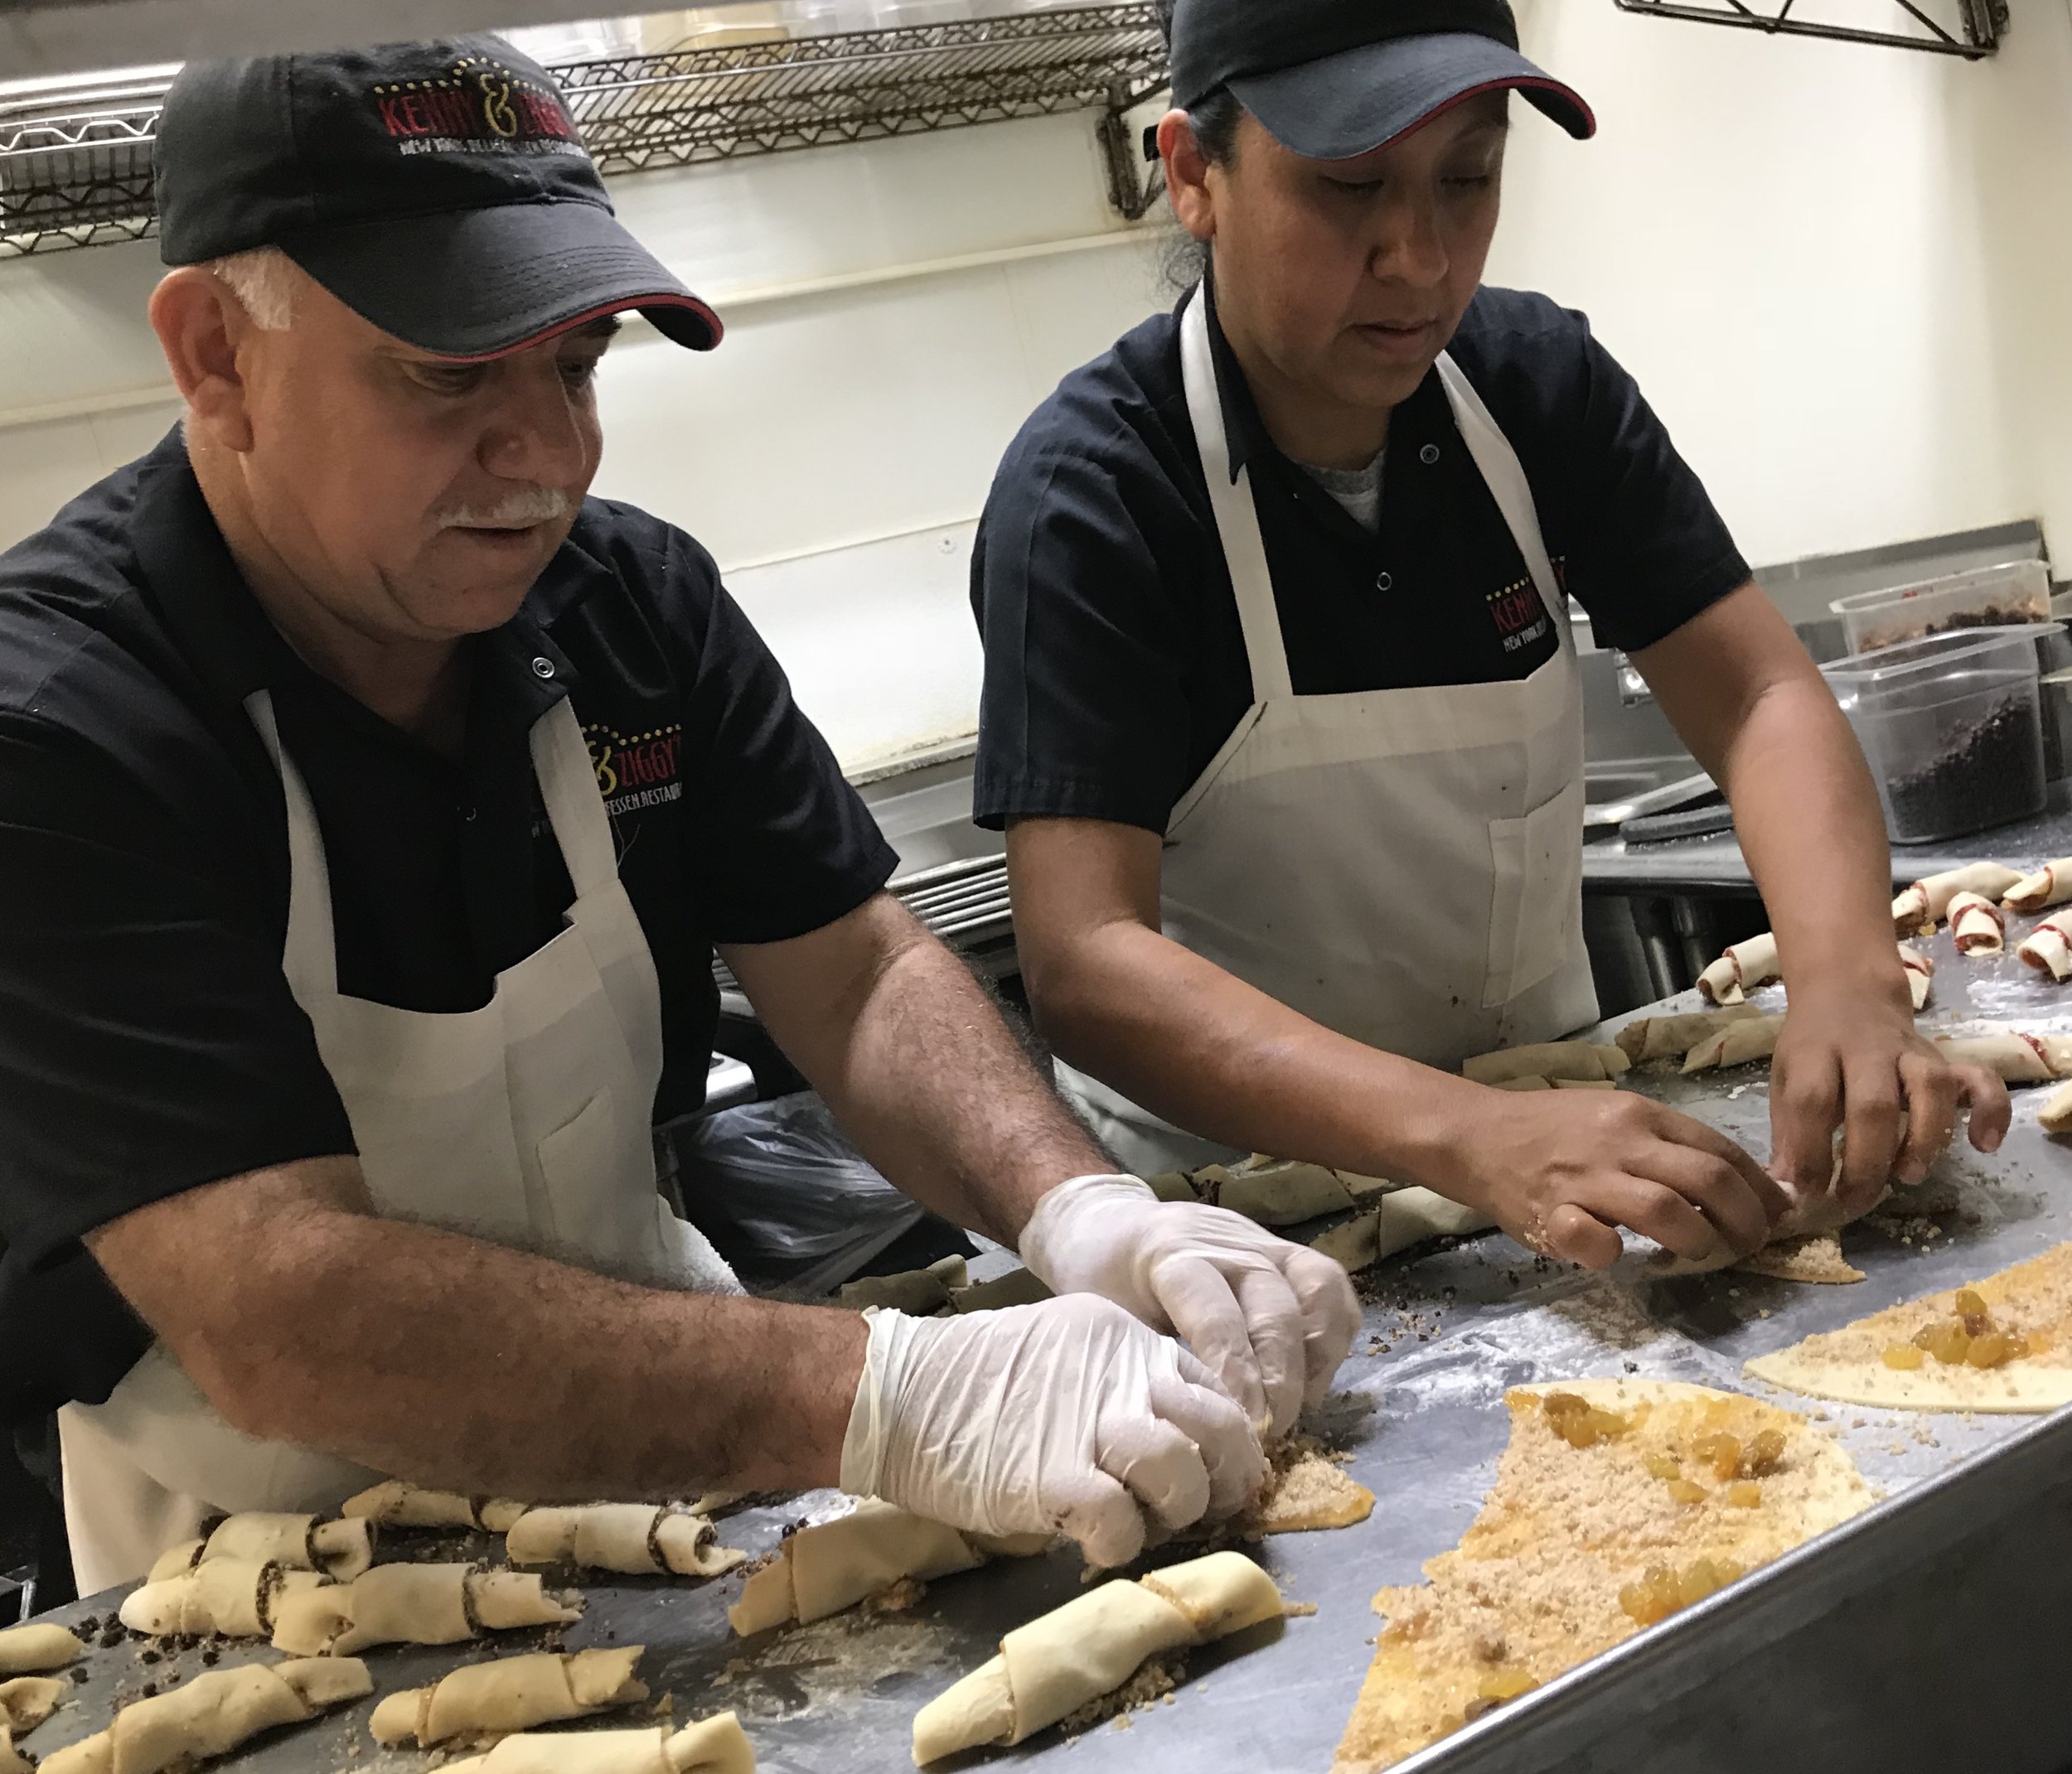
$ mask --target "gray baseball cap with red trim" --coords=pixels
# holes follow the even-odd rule
[[[1278,140],[1298,155],[1320,160],[1348,160],[1385,146],[1464,99],[1490,90],[1514,90],[1579,139],[1595,133],[1595,116],[1579,94],[1522,56],[1514,17],[1506,0],[1176,0],[1170,32],[1174,104],[1188,110],[1219,89],[1228,90]]]
[[[720,342],[720,319],[623,229],[557,84],[544,69],[494,36],[468,36],[355,50],[188,64],[174,80],[161,114],[154,152],[162,257],[169,265],[198,263],[262,246],[278,247],[340,300],[383,331],[429,353],[467,360],[501,356],[614,312],[636,309],[676,343],[704,350]]]

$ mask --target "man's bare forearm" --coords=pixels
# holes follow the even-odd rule
[[[797,979],[799,957],[748,949],[728,950],[728,958],[782,1046],[828,1103],[840,1124],[871,1163],[903,1190],[948,1219],[1009,1245],[1016,1243],[1038,1198],[1061,1182],[1114,1166],[1029,1060],[994,1001],[954,955],[890,899],[880,899],[809,942],[818,950],[809,989]]]
[[[861,1319],[848,1313],[656,1290],[428,1226],[372,1217],[351,1159],[317,1160],[206,1187],[133,1212],[91,1236],[90,1247],[112,1279],[227,1419],[249,1434],[295,1442],[422,1482],[535,1501],[665,1497],[700,1490],[804,1487],[835,1482],[865,1336]]]

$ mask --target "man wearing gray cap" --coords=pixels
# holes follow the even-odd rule
[[[593,375],[624,310],[695,350],[719,343],[719,318],[622,230],[550,77],[488,37],[190,67],[167,96],[158,147],[165,278],[150,313],[187,411],[182,428],[0,559],[0,1328],[6,1414],[58,1409],[67,1520],[83,1590],[134,1577],[212,1510],[329,1508],[376,1473],[538,1501],[840,1484],[980,1531],[1064,1530],[1105,1564],[1133,1557],[1146,1533],[1237,1508],[1263,1476],[1254,1424],[1285,1426],[1344,1356],[1357,1314],[1342,1270],[1227,1213],[1158,1203],[1114,1167],[1039,1079],[969,974],[883,891],[893,858],[699,545],[665,523],[587,493],[602,450]],[[1060,1298],[945,1322],[757,1303],[656,1192],[651,1127],[700,1105],[716,1018],[715,945],[782,1045],[884,1172],[946,1216],[1015,1245]]]
[[[1174,208],[1207,259],[1187,299],[1069,377],[1026,426],[997,474],[973,567],[986,669],[975,803],[980,823],[1006,829],[1019,950],[1038,1024],[1071,1066],[1069,1087],[1123,1162],[1150,1171],[1254,1149],[1431,1186],[1552,1255],[1609,1265],[1627,1225],[1692,1259],[1764,1243],[1786,1200],[1762,1165],[1714,1130],[1632,1094],[1502,1095],[1457,1076],[1464,1056],[1574,1032],[1599,1014],[1581,918],[1583,711],[1568,598],[1588,610],[1599,645],[1626,650],[1696,756],[1726,791],[1777,934],[1791,995],[1772,1090],[1775,1177],[1816,1194],[1829,1187],[1833,1134],[1844,1131],[1842,1206],[1861,1212],[1895,1176],[1918,1181],[1971,1105],[1973,1142],[1990,1151],[2008,1125],[2005,1088],[1918,1036],[1888,917],[1891,873],[1873,784],[1834,700],[1632,380],[1575,315],[1540,296],[1479,287],[1497,217],[1512,94],[1580,139],[1595,127],[1581,96],[1523,58],[1505,0],[1179,0],[1169,18],[1175,109],[1157,131]]]

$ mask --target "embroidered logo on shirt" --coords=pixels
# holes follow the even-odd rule
[[[679,775],[681,728],[675,725],[629,737],[602,725],[585,724],[583,731],[608,813],[614,817],[679,800],[683,793]]]
[[[453,63],[448,78],[376,85],[370,93],[382,127],[405,155],[451,152],[588,156],[559,94],[487,56],[466,56]]]
[[[1512,653],[1541,641],[1549,631],[1550,617],[1536,585],[1527,573],[1484,600],[1505,652]],[[1562,564],[1556,561],[1553,565],[1557,583],[1563,582]]]

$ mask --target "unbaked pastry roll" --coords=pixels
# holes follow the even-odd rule
[[[372,1566],[374,1524],[363,1517],[327,1521],[315,1515],[250,1512],[226,1516],[207,1537],[199,1562],[230,1559],[278,1564],[287,1569],[316,1569],[340,1582],[351,1582]]]
[[[965,1257],[953,1254],[922,1269],[890,1275],[865,1277],[840,1287],[835,1303],[843,1308],[860,1311],[879,1307],[916,1316],[930,1316],[947,1306],[951,1291],[971,1285]]]
[[[12,1732],[4,1720],[0,1720],[0,1774],[35,1774],[34,1765],[13,1747]]]
[[[2050,1082],[2060,1074],[2048,1041],[2021,1032],[2004,1031],[1984,1037],[1939,1038],[1935,1044],[1949,1059],[1982,1065],[2010,1085]]]
[[[373,1685],[364,1663],[351,1658],[329,1658],[209,1671],[170,1691],[122,1708],[108,1729],[43,1758],[39,1774],[156,1774],[232,1752],[262,1731],[309,1720],[327,1709],[370,1694]]]
[[[2005,892],[2002,902],[2007,910],[2021,913],[2035,912],[2072,900],[2072,858],[2061,858],[2045,863],[2039,871],[2023,878]]]
[[[506,1531],[506,1555],[512,1564],[538,1566],[564,1564],[629,1574],[670,1574],[713,1578],[746,1563],[746,1554],[714,1544],[715,1531],[710,1520],[671,1508],[646,1504],[597,1504],[530,1509]]]
[[[2044,920],[2017,945],[2016,955],[2023,962],[2061,982],[2072,975],[2072,911]]]
[[[387,1747],[412,1741],[427,1747],[454,1738],[519,1733],[535,1726],[587,1716],[646,1699],[649,1690],[633,1672],[645,1646],[637,1646],[564,1654],[540,1653],[462,1666],[429,1687],[401,1691],[385,1697],[374,1709],[370,1727],[375,1738]]]
[[[1947,911],[1953,940],[1961,955],[1995,955],[2002,950],[2006,916],[1994,902],[1975,892],[1964,892],[1953,897]]]
[[[755,1774],[754,1750],[732,1711],[690,1725],[672,1735],[666,1725],[644,1730],[570,1733],[522,1733],[506,1738],[484,1756],[447,1763],[440,1774]]]
[[[1777,941],[1774,934],[1766,932],[1729,947],[1701,974],[1697,984],[1700,994],[1714,1004],[1729,1006],[1741,1003],[1746,992],[1775,980],[1779,976]]]
[[[2041,1106],[2039,1112],[2039,1124],[2046,1133],[2055,1136],[2072,1131],[2072,1085],[2066,1085],[2052,1093]]]
[[[951,1292],[950,1308],[956,1314],[1000,1309],[1038,1303],[1053,1297],[1050,1290],[1032,1270],[1017,1267],[996,1278]]]
[[[1754,1006],[1742,1003],[1702,1012],[1637,1018],[1620,1027],[1616,1037],[1617,1044],[1634,1066],[1681,1060],[1696,1044],[1721,1032],[1731,1022],[1750,1018],[1761,1014]]]
[[[1333,1170],[1303,1162],[1254,1158],[1236,1167],[1211,1165],[1193,1173],[1191,1179],[1198,1198],[1270,1227],[1280,1227],[1349,1210],[1353,1205],[1351,1195]]]
[[[124,1599],[118,1612],[123,1626],[153,1636],[215,1634],[235,1638],[264,1638],[272,1631],[275,1614],[286,1596],[340,1587],[317,1571],[284,1569],[278,1564],[238,1558],[209,1559],[177,1576],[145,1583]]]
[[[1553,1081],[1544,1076],[1534,1075],[1498,1080],[1489,1087],[1512,1093],[1528,1093],[1550,1091],[1553,1089]]]
[[[745,1636],[796,1621],[803,1624],[830,1617],[905,1579],[923,1582],[977,1568],[992,1556],[1030,1556],[1050,1544],[1050,1535],[991,1537],[966,1534],[877,1499],[863,1499],[845,1515],[800,1529],[784,1540],[777,1556],[749,1576],[737,1602],[727,1610],[729,1624],[738,1636]]]
[[[1226,1550],[1156,1572],[1135,1582],[1110,1580],[1002,1638],[1000,1655],[923,1707],[914,1720],[913,1755],[917,1766],[980,1745],[1014,1745],[1125,1683],[1144,1661],[1162,1652],[1209,1641],[1283,1615],[1284,1602],[1271,1577],[1242,1554]]]
[[[1995,863],[1978,863],[1915,882],[1895,899],[1891,907],[1896,935],[1929,935],[1944,919],[1952,900],[1958,892],[1969,892],[1997,899],[2023,880],[2019,872]]]
[[[54,1624],[36,1623],[0,1630],[0,1677],[45,1673],[66,1666],[85,1655],[86,1648],[83,1641],[66,1628]]]
[[[1415,1245],[1436,1237],[1464,1235],[1489,1230],[1497,1223],[1485,1214],[1421,1187],[1414,1187],[1388,1192],[1377,1206],[1310,1241],[1310,1247],[1333,1258],[1349,1272],[1356,1272]]]
[[[1772,1057],[1784,1027],[1784,1016],[1774,1015],[1737,1021],[1693,1047],[1685,1056],[1681,1069],[1685,1075],[1729,1067]]]
[[[27,1734],[47,1719],[68,1696],[72,1685],[67,1680],[44,1675],[27,1675],[0,1682],[0,1722],[17,1734]]]
[[[506,1499],[467,1496],[448,1491],[425,1488],[393,1478],[377,1484],[347,1499],[341,1507],[343,1516],[368,1520],[380,1526],[472,1530],[502,1534],[525,1511],[527,1505]]]
[[[1898,946],[1899,960],[1906,974],[1914,1010],[1917,1014],[1925,1008],[1932,989],[1934,963],[1931,957],[1901,942]]]
[[[471,1640],[482,1631],[573,1622],[582,1617],[579,1598],[557,1597],[545,1592],[537,1573],[488,1570],[467,1564],[397,1564],[377,1567],[351,1584],[325,1586],[286,1595],[274,1608],[274,1646],[294,1656],[350,1655],[385,1644],[445,1645]]]
[[[1600,1080],[1617,1077],[1630,1068],[1627,1056],[1617,1047],[1579,1041],[1535,1044],[1501,1050],[1469,1058],[1463,1064],[1463,1075],[1472,1080],[1489,1085],[1522,1078]]]
[[[1187,1172],[1181,1171],[1169,1171],[1152,1174],[1142,1179],[1160,1201],[1170,1203],[1192,1203],[1198,1199]]]

